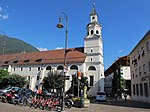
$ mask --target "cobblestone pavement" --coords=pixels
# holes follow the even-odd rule
[[[150,112],[150,104],[148,103],[137,102],[129,100],[126,103],[124,100],[120,100],[116,102],[117,101],[112,100],[105,102],[101,102],[97,103],[93,101],[92,102],[88,108],[82,108],[84,109],[72,107],[71,109],[65,109],[65,112]],[[45,110],[36,109],[28,107],[15,105],[11,104],[3,103],[0,102],[0,112],[49,112]]]

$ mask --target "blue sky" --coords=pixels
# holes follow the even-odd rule
[[[68,47],[71,48],[76,47],[80,47],[84,45],[84,38],[86,35],[86,26],[90,21],[90,17],[89,15],[91,11],[92,7],[92,0],[0,0],[0,30],[5,32],[8,36],[20,39],[38,48],[43,48],[51,50],[54,49],[64,47],[65,35],[65,29],[59,29],[55,27],[58,22],[58,14],[63,11],[67,14],[68,18]],[[94,0],[96,6],[96,10],[99,16],[99,21],[103,28],[102,33],[104,44],[104,62],[105,70],[109,66],[119,57],[129,54],[131,51],[139,41],[146,33],[150,28],[150,0]],[[65,20],[63,23],[65,24]]]

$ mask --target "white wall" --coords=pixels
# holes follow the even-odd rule
[[[123,78],[126,80],[131,80],[131,79],[130,66],[125,66],[121,67],[121,73],[123,73]]]

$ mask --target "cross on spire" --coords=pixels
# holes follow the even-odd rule
[[[97,14],[95,8],[95,4],[94,0],[92,0],[93,4],[93,9],[92,7],[91,15],[93,15]]]

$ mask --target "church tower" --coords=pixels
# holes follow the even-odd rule
[[[88,77],[89,85],[91,88],[88,94],[92,96],[95,96],[96,92],[99,91],[104,91],[104,72],[103,55],[103,44],[102,35],[101,30],[102,32],[102,26],[99,24],[98,19],[98,15],[95,8],[95,7],[94,3],[93,6],[92,10],[90,14],[90,21],[86,28],[87,30],[87,35],[84,39],[84,52],[86,55],[85,64],[86,72],[87,70],[86,74]]]

